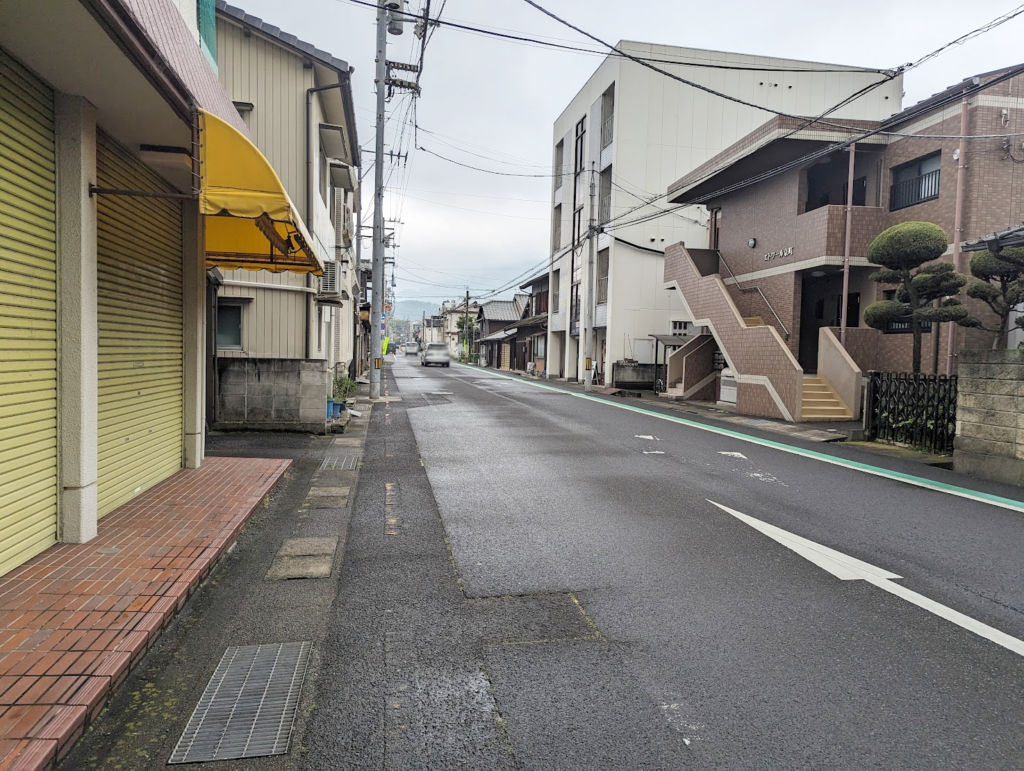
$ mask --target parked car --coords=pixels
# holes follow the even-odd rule
[[[445,343],[428,343],[421,356],[421,366],[437,365],[446,367],[450,367],[451,356],[448,347]]]
[[[408,342],[410,343],[406,343],[405,350],[405,355],[415,355],[419,352],[417,343],[413,342]]]

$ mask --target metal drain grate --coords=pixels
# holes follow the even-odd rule
[[[167,763],[177,764],[286,754],[309,657],[311,642],[232,647],[227,649]]]
[[[320,468],[321,471],[330,470],[355,470],[358,464],[361,459],[361,455],[342,455],[340,456],[325,456]]]

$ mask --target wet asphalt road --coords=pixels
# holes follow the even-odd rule
[[[1024,515],[586,401],[473,368],[425,369],[399,356],[390,373],[402,399],[467,598],[567,596],[570,592],[596,628],[594,634],[486,644],[479,649],[512,765],[524,768],[1024,768],[1024,658],[862,581],[842,581],[712,505],[714,501],[904,577],[899,584],[1017,638],[1024,638]]]

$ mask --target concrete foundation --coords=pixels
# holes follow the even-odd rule
[[[961,352],[958,385],[957,419],[954,458],[954,471],[990,480],[1024,486],[1024,350],[972,350]]]
[[[330,392],[330,374],[326,360],[278,359],[232,359],[217,360],[217,381],[215,418],[213,428],[219,430],[243,429],[295,431],[325,433],[327,425],[326,401]]]

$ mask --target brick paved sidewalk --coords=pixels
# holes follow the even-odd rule
[[[183,470],[100,520],[98,537],[87,544],[57,544],[0,579],[0,769],[50,769],[72,746],[130,670],[136,665],[238,534],[251,514],[288,468],[290,460],[208,458],[198,470]]]

